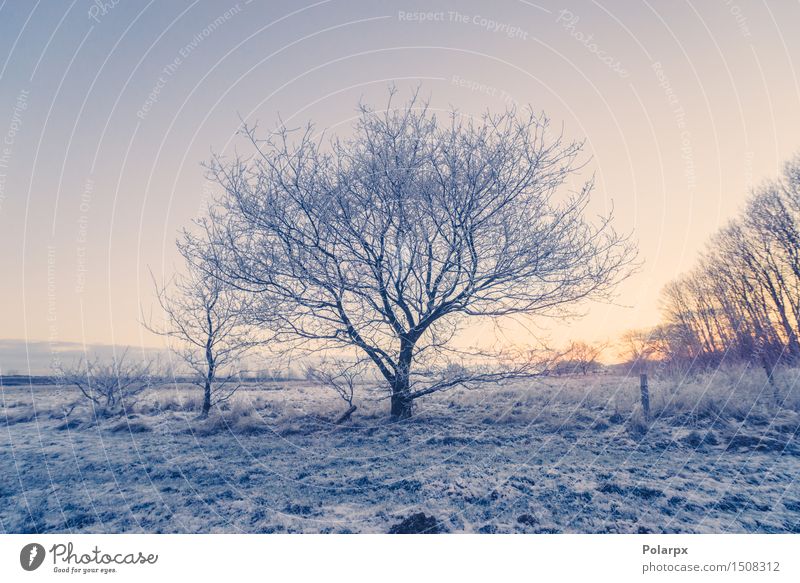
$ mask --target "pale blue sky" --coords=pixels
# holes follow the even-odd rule
[[[270,125],[280,116],[294,124],[312,120],[344,132],[359,99],[381,103],[390,80],[406,95],[418,84],[438,109],[453,105],[469,115],[515,102],[543,110],[572,137],[587,139],[588,169],[597,175],[594,209],[602,212],[613,200],[619,230],[635,230],[644,263],[642,271],[620,288],[619,306],[587,305],[588,316],[568,326],[547,322],[551,338],[611,339],[624,329],[651,325],[658,320],[658,291],[665,282],[690,266],[707,237],[738,210],[750,184],[777,175],[781,162],[800,149],[800,2],[695,1],[433,2],[143,2],[71,2],[6,0],[0,3],[0,289],[0,339],[37,341],[36,350],[66,342],[157,346],[161,343],[138,326],[139,305],[152,306],[148,266],[160,274],[178,264],[173,244],[177,231],[199,212],[208,193],[199,164],[213,151],[233,151],[239,115]],[[25,371],[24,351],[3,350],[0,365]],[[437,14],[423,23],[408,14],[423,10]]]

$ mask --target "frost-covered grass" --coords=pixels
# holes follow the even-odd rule
[[[800,373],[786,370],[777,375],[778,396],[761,371],[732,368],[685,379],[651,379],[653,421],[646,424],[639,409],[638,378],[600,375],[524,382],[477,391],[457,390],[420,400],[412,420],[393,424],[387,420],[388,403],[381,392],[364,387],[357,396],[358,410],[348,424],[335,426],[331,423],[346,407],[333,393],[300,382],[247,387],[207,419],[198,419],[201,401],[197,389],[187,386],[154,388],[129,409],[129,417],[96,419],[82,402],[66,415],[78,398],[73,391],[50,386],[3,387],[0,403],[0,530],[9,532],[383,532],[419,511],[434,517],[450,532],[800,532]]]

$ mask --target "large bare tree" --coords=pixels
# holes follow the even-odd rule
[[[465,358],[464,374],[453,375],[449,359],[457,343],[452,342],[466,318],[561,313],[580,299],[605,297],[629,271],[636,247],[612,228],[610,215],[591,222],[585,216],[593,181],[588,181],[576,192],[566,192],[565,182],[578,168],[582,145],[551,134],[547,117],[513,110],[469,120],[454,111],[440,119],[416,97],[396,108],[392,93],[385,111],[362,105],[351,137],[328,140],[316,136],[312,125],[294,133],[282,125],[262,139],[256,127],[246,127],[243,132],[255,149],[251,157],[228,160],[216,158],[208,168],[225,192],[201,223],[206,234],[193,240],[228,281],[257,297],[256,321],[274,331],[276,340],[299,340],[308,348],[356,348],[372,362],[390,388],[392,417],[410,417],[415,398],[458,385],[476,386],[532,371],[515,357],[491,367],[485,355]]]

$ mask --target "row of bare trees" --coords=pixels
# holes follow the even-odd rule
[[[800,156],[786,163],[781,178],[765,184],[753,192],[741,215],[715,234],[695,269],[667,285],[663,291],[664,324],[652,331],[632,333],[627,341],[639,358],[657,358],[690,366],[718,365],[722,360],[742,360],[762,365],[770,376],[776,364],[800,360],[800,233]]]

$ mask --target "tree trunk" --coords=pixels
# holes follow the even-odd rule
[[[774,378],[774,374],[776,366],[775,362],[770,360],[766,353],[766,349],[765,348],[761,356],[761,363],[767,377],[769,383],[773,390],[773,396],[776,406],[781,405],[780,390]]]
[[[351,404],[347,411],[346,411],[338,418],[334,422],[335,426],[341,424],[349,420],[353,413],[357,410],[357,406]]]
[[[207,379],[204,386],[204,396],[201,416],[204,418],[208,416],[210,410],[211,404],[211,383],[210,379]]]
[[[216,360],[212,348],[212,336],[210,332],[207,340],[205,353],[207,368],[204,389],[204,397],[201,417],[205,418],[208,417],[211,405],[211,400],[212,384],[215,378]],[[209,330],[212,330],[211,326],[210,313],[207,314]]]
[[[413,400],[410,396],[410,369],[412,357],[413,346],[404,344],[401,348],[397,371],[392,387],[391,404],[391,417],[395,420],[411,418],[412,414],[412,408]]]
[[[391,414],[392,418],[397,420],[410,418],[412,415],[412,399],[409,398],[407,393],[393,393],[391,397]]]

